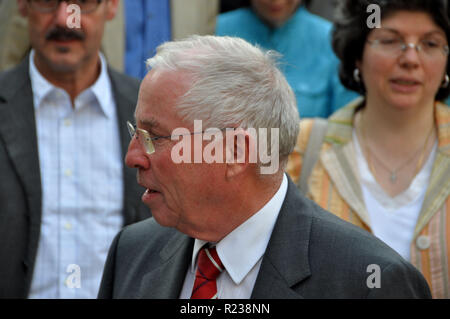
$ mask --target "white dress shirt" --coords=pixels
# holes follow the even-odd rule
[[[225,268],[217,279],[218,299],[250,299],[256,279],[258,274],[262,259],[269,241],[276,221],[287,192],[288,184],[286,175],[283,175],[283,179],[279,189],[267,204],[259,211],[216,244],[217,252]],[[197,256],[199,251],[207,242],[196,239],[194,245],[191,265],[187,271],[183,287],[180,295],[180,299],[190,299],[195,279],[195,275],[197,267]]]
[[[116,109],[105,59],[101,56],[101,72],[95,83],[76,98],[73,107],[69,96],[64,90],[49,83],[39,72],[34,63],[34,50],[30,55],[30,66],[29,71],[33,92],[42,189],[42,208],[41,231],[29,298],[96,298],[108,250],[113,238],[123,225],[122,209],[123,205],[123,167]]]
[[[374,235],[381,239],[388,245],[395,250],[406,260],[410,260],[410,247],[414,232],[415,227],[422,207],[430,177],[437,149],[437,144],[436,142],[428,158],[422,168],[414,178],[408,188],[401,193],[394,197],[389,196],[380,186],[371,172],[361,149],[358,139],[354,130],[353,135],[361,185],[364,201],[370,220],[370,226]]]

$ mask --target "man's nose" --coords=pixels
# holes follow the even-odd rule
[[[138,141],[134,138],[133,137],[129,144],[127,153],[125,157],[125,164],[129,167],[131,168],[148,169],[150,168],[150,162],[148,157],[143,148]]]
[[[68,12],[67,7],[68,9],[68,5],[69,5],[67,1],[60,1],[57,8],[55,12],[56,20],[55,24],[56,23],[59,26],[66,28],[68,27],[67,24],[69,15],[71,14],[71,11]]]

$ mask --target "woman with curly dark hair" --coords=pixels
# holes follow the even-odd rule
[[[336,112],[325,121],[315,120],[302,120],[297,146],[289,161],[288,172],[302,191],[324,208],[379,237],[420,270],[428,281],[434,298],[450,298],[450,109],[441,102],[450,94],[449,66],[448,62],[450,25],[448,1],[444,0],[344,0],[341,4],[333,35],[333,49],[341,61],[340,76],[343,85],[364,96]],[[367,10],[370,4],[375,4],[381,20],[381,28],[369,28],[367,23],[374,11]]]

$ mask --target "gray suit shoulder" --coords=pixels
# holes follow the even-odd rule
[[[321,269],[319,277],[334,273],[336,282],[341,281],[354,285],[355,291],[361,291],[361,298],[431,298],[431,293],[424,277],[416,268],[385,243],[367,231],[347,222],[324,210],[313,202],[308,200],[312,215],[311,246],[324,247],[320,249],[311,249],[310,254],[311,269]],[[340,293],[338,285],[332,293],[345,299],[346,292],[344,288]],[[319,293],[322,298],[328,293],[323,291]],[[330,276],[329,281],[330,285],[333,280]],[[327,248],[325,254],[323,248]]]
[[[6,70],[0,72],[0,103],[2,100],[6,101],[12,98],[17,94],[22,94],[23,89],[27,88],[31,89],[31,84],[30,79],[28,73],[28,65],[29,67],[28,59],[24,59],[21,63],[13,67]]]
[[[117,298],[138,298],[141,282],[143,277],[146,273],[159,266],[161,249],[165,246],[176,230],[160,226],[153,218],[149,218],[142,221],[124,227],[116,236],[110,248],[104,271],[101,285],[98,297],[102,299]]]
[[[4,83],[10,78],[11,74],[14,74],[18,66],[14,66],[16,67],[9,68],[5,70],[1,71],[0,72],[0,84]]]
[[[117,236],[119,236],[116,249],[116,260],[132,260],[134,269],[138,273],[140,272],[140,268],[146,265],[152,264],[157,265],[160,260],[160,252],[175,235],[181,236],[177,229],[161,226],[152,218],[148,218],[148,219],[132,224],[124,228],[122,232]],[[124,269],[124,271],[129,271],[132,269]]]
[[[177,229],[166,227],[161,226],[152,218],[148,218],[148,219],[135,223],[124,228],[120,236],[120,246],[129,249],[136,249],[140,251],[144,250],[147,247],[152,246],[163,247],[167,242],[173,235],[178,233]]]

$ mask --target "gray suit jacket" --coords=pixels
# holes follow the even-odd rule
[[[29,292],[40,233],[42,200],[41,181],[32,90],[29,75],[29,57],[15,68],[0,74],[0,262],[0,298],[26,298]],[[133,118],[139,84],[137,80],[127,77],[109,69],[109,73],[111,80],[118,113],[123,158],[126,152],[129,140],[129,135],[124,121]],[[136,183],[136,171],[124,166],[124,208],[123,212],[126,225],[142,220],[150,216],[149,210],[140,202],[140,196],[144,190]]]
[[[289,180],[288,191],[262,261],[251,297],[257,299],[288,298],[431,298],[430,291],[424,278],[415,268],[385,244],[367,232],[348,223],[325,211],[313,202],[299,194],[294,184]],[[178,298],[182,287],[192,254],[194,240],[175,230],[159,226],[152,218],[125,228],[116,237],[111,247],[105,268],[98,298]],[[367,281],[374,283],[371,279],[372,271],[367,272],[367,267],[372,264],[380,265],[380,288],[368,288]]]

